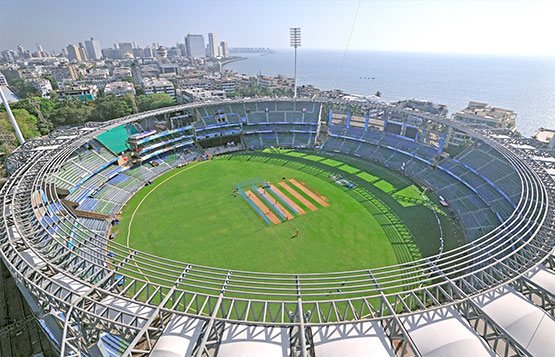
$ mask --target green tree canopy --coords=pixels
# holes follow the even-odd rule
[[[13,113],[17,123],[25,139],[28,139],[40,136],[40,132],[37,127],[37,118],[25,109],[13,109]],[[7,112],[2,110],[0,113],[0,137],[2,142],[9,147],[17,146],[18,144],[16,140],[15,132],[10,123]]]
[[[34,86],[29,82],[25,81],[21,79],[14,79],[9,83],[10,87],[14,90],[15,94],[20,98],[25,98],[29,96],[36,95],[38,94],[38,92]]]
[[[55,127],[59,126],[70,125],[80,125],[84,123],[89,120],[92,107],[81,101],[77,99],[69,99],[71,100],[61,101],[56,103],[55,108],[49,118]]]
[[[139,111],[146,111],[174,105],[175,103],[172,97],[166,93],[154,93],[156,94],[142,95],[137,96],[137,100]]]
[[[128,115],[132,113],[132,98],[129,96],[117,97],[112,95],[108,95],[97,99],[94,103],[94,107],[91,113],[89,120],[94,121],[105,121]]]

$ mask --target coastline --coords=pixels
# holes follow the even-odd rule
[[[223,68],[227,65],[232,63],[242,61],[247,59],[247,57],[243,57],[239,56],[235,58],[232,58],[221,63],[222,68]]]
[[[389,102],[412,98],[431,101],[435,103],[447,105],[451,114],[467,106],[469,101],[485,102],[493,106],[514,110],[518,114],[517,124],[518,130],[527,135],[532,135],[535,128],[553,126],[552,121],[555,116],[555,107],[551,101],[554,90],[546,76],[555,73],[555,60],[543,58],[456,55],[397,53],[359,51],[349,52],[345,64],[340,72],[343,54],[339,51],[305,50],[299,54],[299,85],[311,85],[322,90],[330,90],[339,89],[346,93],[356,93],[367,96],[379,91],[382,95],[382,99]],[[275,76],[280,74],[291,78],[293,74],[293,53],[287,49],[273,51],[272,56],[244,56],[248,61],[235,61],[226,68],[241,74]]]

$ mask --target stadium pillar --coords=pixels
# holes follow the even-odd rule
[[[328,123],[328,127],[330,127],[331,129],[332,123],[333,113],[332,109],[329,110]]]
[[[365,116],[365,131],[368,131],[369,121],[369,111],[366,111]]]
[[[347,112],[346,123],[346,128],[349,129],[350,127],[350,123],[352,114],[351,112]]]
[[[446,138],[446,131],[444,131],[440,139],[438,149],[437,155],[438,153],[439,157],[443,152]]]
[[[6,97],[3,92],[2,88],[0,86],[0,96],[4,106],[7,112],[9,120],[15,132],[17,138],[21,146],[25,143],[25,140],[19,127],[12,112]]]

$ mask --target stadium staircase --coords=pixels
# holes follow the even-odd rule
[[[113,217],[112,216],[105,214],[91,211],[87,211],[78,209],[78,203],[69,200],[63,199],[61,201],[66,209],[70,212],[74,214],[75,216],[83,218],[88,218],[104,220],[109,220]]]

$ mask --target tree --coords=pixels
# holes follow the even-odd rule
[[[26,97],[39,94],[39,93],[35,87],[30,83],[21,79],[14,79],[9,83],[10,87],[14,90],[15,94],[20,98],[26,98]]]
[[[25,109],[13,109],[13,113],[17,123],[25,139],[28,139],[40,136],[40,132],[37,127],[37,118]],[[5,139],[1,141],[8,141],[5,143],[9,146],[17,146],[18,144],[16,140],[15,132],[9,120],[7,112],[1,110],[0,115],[0,137],[5,138],[12,138],[7,140]]]
[[[90,114],[93,108],[78,99],[68,99],[70,100],[61,101],[57,102],[55,108],[49,118],[55,127],[69,125],[80,125],[84,123],[89,120]]]
[[[108,95],[102,97],[95,100],[93,109],[90,114],[89,120],[94,121],[105,121],[128,115],[132,113],[132,99],[126,96],[124,97],[117,97],[112,95]]]
[[[56,100],[40,97],[42,96],[30,96],[20,100],[12,104],[11,107],[14,109],[25,109],[34,115],[38,117],[40,116],[38,112],[40,110],[41,114],[46,118],[50,116],[55,108]]]
[[[174,105],[175,103],[173,99],[169,94],[165,93],[154,93],[156,94],[142,95],[137,96],[137,102],[139,111],[144,111],[156,109]]]
[[[52,86],[53,90],[58,90],[59,88],[57,83],[54,79],[52,75],[47,75],[43,77],[48,80],[49,80]]]

